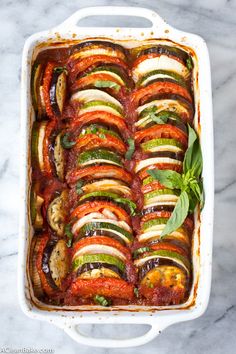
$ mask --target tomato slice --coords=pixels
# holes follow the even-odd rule
[[[77,251],[85,246],[90,245],[96,244],[109,246],[113,247],[117,249],[122,253],[123,253],[128,260],[131,260],[131,254],[128,248],[123,246],[120,242],[116,240],[109,237],[103,236],[94,236],[90,237],[84,238],[74,244],[73,248],[73,252],[72,257]]]
[[[103,123],[109,126],[114,126],[119,130],[122,135],[122,136],[126,136],[128,132],[128,129],[126,124],[123,118],[121,118],[111,113],[110,113],[103,111],[96,111],[94,112],[88,112],[78,116],[71,122],[71,126],[72,130],[74,128],[81,127],[87,124],[92,123]]]
[[[94,66],[100,64],[104,65],[107,64],[115,64],[120,66],[128,72],[129,72],[129,69],[126,63],[122,60],[116,57],[113,57],[105,55],[95,55],[83,59],[81,60],[77,60],[73,63],[72,64],[73,66],[71,70],[69,67],[71,81],[73,82],[76,78],[77,75],[87,70],[90,66]]]
[[[141,227],[143,223],[149,220],[150,220],[158,218],[168,218],[171,216],[172,212],[166,211],[155,211],[157,212],[152,212],[143,216],[141,220]],[[191,233],[193,229],[193,220],[189,217],[187,217],[184,222],[183,224],[188,230]]]
[[[51,80],[52,80],[53,72],[54,68],[56,67],[56,63],[50,62],[48,62],[45,69],[43,79],[43,86],[42,91],[43,89],[43,95],[46,111],[47,115],[51,118],[56,118],[51,107],[50,98],[50,93],[49,95]]]
[[[73,295],[87,297],[85,298],[90,298],[96,295],[99,295],[107,297],[124,299],[128,300],[132,300],[134,296],[134,286],[121,279],[111,278],[99,278],[86,280],[77,278],[71,285],[71,291]]]
[[[160,94],[172,94],[181,96],[191,103],[192,103],[192,98],[190,94],[186,88],[176,83],[165,81],[167,82],[156,82],[138,90],[133,93],[131,97],[131,101],[133,102],[135,106],[139,105],[141,100],[142,100],[142,104],[155,94],[155,95]]]
[[[130,218],[126,211],[117,205],[111,202],[103,201],[94,201],[90,202],[87,202],[82,204],[75,208],[71,214],[70,218],[72,219],[75,218],[79,218],[78,219],[90,213],[94,212],[98,212],[106,208],[107,209],[111,210],[119,219],[119,220],[127,222],[129,224],[131,223]]]
[[[182,167],[181,165],[177,165],[169,163],[161,163],[157,164],[151,165],[139,172],[139,176],[142,181],[145,178],[150,176],[148,172],[146,171],[154,169],[165,170],[172,170],[177,172],[180,173],[182,172]]]
[[[116,151],[121,154],[125,154],[126,150],[126,147],[124,143],[118,138],[109,134],[105,133],[104,132],[104,137],[102,137],[96,134],[86,134],[85,136],[79,137],[76,143],[75,148],[79,149],[80,150],[89,150],[94,148],[101,147],[118,150]]]
[[[171,288],[163,286],[157,286],[153,288],[150,288],[145,285],[141,285],[140,287],[139,285],[139,291],[140,295],[143,295],[148,301],[150,303],[155,306],[167,306],[173,304],[173,305],[177,305],[181,303],[184,299],[186,291],[186,290],[187,289],[178,287],[179,288]]]
[[[124,86],[124,84],[122,85],[122,83],[111,75],[109,74],[101,74],[95,73],[81,78],[75,81],[75,82],[71,87],[71,91],[73,92],[86,87],[90,85],[92,85],[97,81],[111,81],[119,85],[119,86]]]
[[[125,183],[130,184],[132,181],[132,175],[128,172],[123,169],[123,168],[116,166],[105,165],[102,165],[98,166],[92,166],[81,168],[76,168],[68,173],[66,177],[67,183],[71,184],[76,183],[79,179],[83,179],[83,178],[91,180],[92,179],[109,178],[113,178],[124,181]]]
[[[161,182],[155,181],[154,181],[150,183],[141,187],[142,194],[143,192],[144,194],[152,191],[157,189],[161,189],[165,188],[164,186],[159,183]]]
[[[41,239],[40,244],[38,250],[37,258],[36,263],[36,267],[39,274],[42,285],[43,290],[49,295],[53,295],[55,292],[55,290],[51,288],[51,287],[48,283],[46,276],[42,269],[42,265],[43,253],[46,246],[49,240],[49,237],[46,233]]]
[[[156,125],[139,131],[135,133],[135,140],[137,143],[141,143],[144,139],[159,138],[172,138],[178,140],[186,149],[188,140],[187,136],[183,131],[176,127],[169,124],[162,124],[160,125]]]
[[[50,152],[51,144],[51,140],[50,142],[51,136],[56,127],[56,122],[57,121],[53,120],[48,123],[45,131],[45,135],[43,143],[43,149],[44,167],[44,174],[48,176],[52,176],[53,174],[52,163],[51,165],[49,150]]]

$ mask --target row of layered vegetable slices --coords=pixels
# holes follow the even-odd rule
[[[147,45],[128,50],[119,44],[97,40],[83,42],[72,46],[62,53],[60,48],[48,50],[36,59],[32,70],[31,85],[32,101],[37,118],[33,126],[31,157],[32,161],[31,218],[34,231],[32,242],[29,268],[35,296],[48,303],[67,305],[98,304],[103,306],[129,304],[152,305],[169,305],[183,303],[187,298],[191,281],[191,239],[193,228],[193,219],[189,215],[179,229],[164,237],[160,237],[178,199],[179,191],[165,188],[148,174],[149,169],[172,169],[181,173],[184,156],[188,143],[186,124],[193,121],[192,60],[188,53],[179,48],[166,45]]]

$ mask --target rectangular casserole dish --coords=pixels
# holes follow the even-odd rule
[[[22,62],[21,103],[21,199],[20,214],[19,256],[18,273],[18,286],[20,305],[25,314],[29,317],[50,322],[61,328],[75,340],[79,343],[97,347],[128,347],[142,345],[156,337],[163,329],[172,324],[196,318],[204,312],[207,306],[210,293],[212,242],[214,185],[213,160],[213,132],[210,67],[208,51],[204,40],[198,36],[177,30],[166,24],[155,12],[143,8],[121,7],[95,7],[79,10],[63,23],[52,30],[41,32],[31,36],[25,43]],[[49,47],[58,46],[64,46],[88,38],[96,38],[100,37],[120,41],[124,45],[131,46],[135,43],[153,40],[152,43],[166,42],[182,46],[192,54],[194,62],[195,126],[200,136],[203,156],[203,176],[205,195],[205,206],[201,213],[196,212],[193,248],[193,285],[188,301],[182,305],[165,307],[137,306],[118,306],[110,308],[105,308],[98,306],[60,307],[45,305],[34,297],[28,271],[29,246],[33,231],[30,221],[29,212],[30,156],[30,141],[31,129],[34,118],[30,95],[30,78],[32,62],[40,51]],[[141,337],[120,340],[116,339],[101,339],[87,337],[80,333],[78,325],[86,323],[99,324],[147,324],[151,326],[150,330]],[[109,16],[113,15],[130,16],[145,18],[153,24],[148,28],[105,28],[77,27],[79,21],[90,16]]]

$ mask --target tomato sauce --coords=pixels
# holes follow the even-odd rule
[[[171,83],[153,84],[148,88],[136,89],[131,76],[132,68],[132,63],[129,59],[124,63],[123,59],[101,55],[71,62],[67,60],[72,52],[72,47],[43,50],[38,54],[35,63],[44,65],[45,71],[42,84],[47,123],[45,138],[47,143],[43,145],[44,171],[40,171],[34,160],[32,160],[32,184],[39,184],[39,195],[43,197],[44,201],[42,212],[45,221],[43,228],[49,239],[58,239],[57,235],[47,224],[47,210],[53,198],[61,193],[65,188],[69,190],[66,208],[68,212],[66,222],[71,222],[70,216],[77,217],[75,210],[78,205],[78,193],[76,189],[77,180],[90,181],[96,180],[96,173],[98,169],[90,166],[92,175],[87,176],[85,166],[84,174],[79,170],[77,179],[78,157],[84,146],[76,144],[71,148],[64,151],[66,179],[59,181],[55,168],[55,162],[53,156],[56,132],[65,132],[69,134],[69,141],[76,142],[83,128],[94,122],[111,128],[122,136],[123,141],[120,143],[119,154],[125,154],[128,138],[136,140],[135,150],[131,159],[125,159],[123,177],[119,179],[127,183],[131,190],[132,200],[137,206],[136,215],[126,218],[120,212],[120,219],[125,220],[131,225],[135,237],[129,248],[132,252],[143,246],[136,238],[144,221],[154,218],[160,214],[153,212],[142,218],[141,214],[144,204],[144,193],[163,187],[156,181],[145,186],[142,185],[142,180],[149,176],[144,169],[139,174],[135,173],[136,163],[150,157],[150,153],[144,153],[139,145],[151,138],[174,138],[180,141],[183,145],[187,147],[187,136],[179,129],[169,125],[148,128],[137,132],[134,124],[137,120],[137,105],[139,101],[152,95],[155,89],[157,94],[165,92],[176,94],[181,93],[190,103],[193,99],[188,90]],[[130,304],[145,305],[168,305],[182,303],[188,294],[188,289],[170,288],[159,286],[152,289],[138,283],[138,270],[130,260],[125,263],[126,274],[128,281],[104,278],[98,278],[90,282],[76,278],[76,273],[70,268],[67,276],[63,279],[60,289],[52,292],[41,269],[39,273],[44,284],[45,295],[42,300],[50,304],[75,306],[94,305],[91,295],[96,287],[98,293],[113,297],[113,305],[126,305]],[[103,91],[108,93],[118,100],[123,105],[124,119],[115,117],[110,113],[102,112],[87,113],[78,117],[80,103],[70,100],[72,94],[78,90],[93,88],[93,77],[80,76],[103,62],[113,65],[117,65],[126,76],[128,87],[123,87],[117,92],[111,88],[103,88]],[[66,68],[68,76],[68,86],[66,98],[61,116],[59,119],[52,110],[50,103],[50,85],[55,67]],[[190,216],[185,222],[190,235],[193,229],[193,220]],[[111,77],[107,74],[97,74],[96,79],[110,81]],[[174,169],[172,165],[162,164],[157,166],[149,166],[149,168]],[[116,151],[114,137],[109,146],[110,151]],[[37,260],[37,267],[40,268],[42,264],[42,254]],[[68,248],[68,254],[72,262],[73,248]],[[171,212],[162,212],[162,216],[170,217]],[[135,287],[139,295],[135,295],[133,291]],[[37,231],[36,236],[41,237],[41,233]],[[92,137],[87,143],[92,145]],[[121,290],[123,298],[118,297]],[[181,172],[181,168],[177,167],[177,171]],[[87,203],[88,211],[91,206]],[[114,295],[116,290],[118,296]],[[137,59],[137,63],[142,59]]]

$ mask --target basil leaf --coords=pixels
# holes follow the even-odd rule
[[[194,130],[188,125],[189,134],[188,143],[188,148],[185,154],[183,165],[184,174],[185,174],[189,171],[191,172],[190,174],[195,177],[197,178],[201,175],[202,169],[202,156],[200,143],[198,138]]]
[[[72,147],[77,143],[74,141],[69,140],[70,134],[71,133],[65,133],[61,138],[61,143],[62,147],[66,149],[70,149]]]
[[[158,116],[153,113],[150,113],[149,116],[149,118],[153,121],[158,124],[166,124],[167,120],[168,120],[168,116],[163,115],[162,117],[162,115],[158,115]]]
[[[186,191],[182,191],[184,192],[181,192],[180,196],[172,213],[170,218],[168,220],[164,229],[161,234],[161,238],[162,237],[171,233],[177,229],[182,225],[188,214],[189,206],[189,199],[188,195]]]
[[[118,92],[120,90],[121,86],[118,84],[112,81],[106,80],[106,81],[101,80],[97,80],[94,84],[95,87],[100,88],[111,88]]]
[[[203,208],[204,202],[203,188],[202,181],[198,181],[195,179],[196,180],[191,181],[189,185],[190,189],[193,193],[196,198],[200,203],[201,210]]]
[[[105,306],[106,307],[111,305],[111,300],[107,299],[103,296],[97,295],[95,295],[93,299],[94,299],[94,302],[102,306]]]
[[[81,187],[83,186],[84,182],[81,180],[79,180],[76,184],[76,191],[78,195],[80,195],[84,192],[83,191]]]
[[[194,129],[188,124],[188,147],[191,147],[193,144],[197,139],[197,135]]]
[[[68,224],[65,226],[65,230],[64,230],[67,237],[68,237],[67,246],[70,247],[72,246],[73,236],[73,235],[71,231],[71,226],[72,225]]]
[[[158,124],[166,124],[168,120],[169,116],[169,113],[166,111],[160,112],[156,114],[157,107],[156,106],[152,106],[147,112],[148,112],[148,118],[149,118],[153,121]]]
[[[159,170],[155,169],[153,170],[149,170],[147,171],[153,178],[157,180],[164,186],[171,189],[181,189],[183,183],[182,182],[182,178],[180,174],[175,171],[169,170]]]
[[[134,139],[130,138],[127,139],[127,140],[129,147],[125,155],[125,157],[127,160],[131,160],[133,154],[135,149],[135,144]]]

